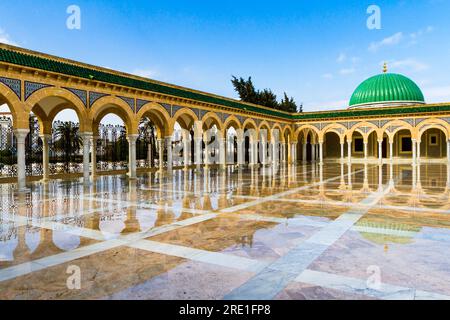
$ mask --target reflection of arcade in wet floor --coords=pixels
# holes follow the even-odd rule
[[[296,299],[404,298],[408,299],[445,298],[450,295],[450,258],[443,254],[450,244],[450,171],[445,164],[409,165],[325,164],[321,165],[287,166],[240,170],[230,167],[225,171],[208,170],[200,175],[190,171],[175,171],[173,175],[143,174],[134,182],[120,176],[99,177],[92,185],[85,185],[80,181],[57,181],[47,184],[35,183],[27,193],[17,193],[12,185],[0,185],[0,299],[93,299],[124,298],[151,299]],[[68,266],[79,266],[81,274],[81,291],[67,288]],[[367,269],[380,271],[382,286],[368,287]]]

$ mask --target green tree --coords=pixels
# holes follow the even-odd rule
[[[251,77],[249,77],[247,81],[241,77],[239,79],[234,76],[233,76],[231,81],[236,91],[239,95],[241,100],[245,102],[254,103],[259,103],[259,94],[255,89],[254,85],[253,85]]]
[[[292,97],[289,98],[285,92],[284,97],[279,103],[277,100],[277,96],[269,89],[260,90],[256,90],[252,81],[252,79],[250,76],[246,81],[243,77],[238,78],[232,75],[232,83],[241,100],[245,102],[256,104],[275,109],[290,112],[303,112],[302,107],[298,108],[297,105]]]
[[[79,134],[79,127],[77,124],[70,122],[63,122],[55,128],[55,147],[63,152],[63,156],[66,167],[70,162],[74,156],[81,148],[83,144],[81,136]]]
[[[289,112],[294,113],[298,111],[297,109],[298,109],[297,105],[292,97],[289,98],[286,93],[284,93],[284,97],[281,101],[280,106],[280,110]]]

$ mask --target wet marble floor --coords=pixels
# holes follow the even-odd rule
[[[200,174],[189,171],[174,171],[173,175],[143,174],[134,182],[123,176],[101,176],[87,185],[78,180],[30,184],[28,192],[18,193],[14,185],[0,184],[0,299],[374,299],[449,299],[450,295],[450,191],[449,168],[444,164],[401,165],[327,164],[321,165],[303,165],[240,170],[231,166],[225,171],[209,170]]]

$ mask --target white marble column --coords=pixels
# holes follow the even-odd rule
[[[366,160],[367,162],[368,156],[368,141],[364,141],[364,160]]]
[[[389,145],[390,161],[392,164],[394,156],[393,151],[393,141],[389,141]]]
[[[90,145],[92,138],[92,133],[88,132],[83,132],[81,134],[83,142],[83,178],[85,183],[88,183],[90,178]]]
[[[261,162],[262,166],[265,166],[267,163],[267,142],[263,139],[261,142],[260,147],[261,145]]]
[[[448,140],[447,143],[447,154],[448,162],[450,165],[450,140]]]
[[[417,151],[417,147],[416,140],[414,139],[412,139],[412,163],[415,164],[416,164]]]
[[[350,140],[347,141],[348,157],[348,163],[351,163],[352,157],[352,141]]]
[[[258,141],[254,140],[255,141],[250,141],[250,146],[249,155],[250,159],[249,159],[251,167],[252,166],[256,166],[258,161],[257,152],[259,151],[257,151],[259,143]]]
[[[159,172],[162,173],[164,168],[164,140],[162,139],[158,139],[158,143],[159,165]]]
[[[153,168],[153,161],[152,144],[150,143],[148,143],[147,150],[147,160],[149,164],[150,169],[152,166]]]
[[[52,136],[51,134],[42,134],[44,135],[40,135],[41,141],[42,139],[43,147],[42,151],[43,153],[43,163],[42,161],[43,169],[43,182],[45,182],[49,181],[50,170],[49,169],[49,142]]]
[[[129,178],[133,180],[136,179],[136,142],[138,138],[138,134],[131,134],[127,136],[127,138],[129,145],[129,170],[128,174]]]
[[[168,173],[172,173],[173,169],[173,164],[172,145],[172,136],[167,136],[166,138],[165,136],[165,141],[167,156],[167,169]]]
[[[382,147],[383,141],[378,141],[378,154],[379,162],[381,165],[383,161],[382,152]]]
[[[194,138],[195,146],[195,161],[196,169],[199,170],[201,169],[202,163],[202,147],[203,139],[200,135],[200,137],[196,137]]]
[[[16,138],[17,144],[17,171],[18,187],[19,191],[26,191],[26,170],[25,147],[25,140],[29,132],[29,129],[17,129],[13,131]]]
[[[306,164],[307,162],[307,149],[308,143],[306,142],[305,141],[302,145],[303,151],[302,149],[303,155],[303,163]]]
[[[238,166],[242,167],[245,163],[244,151],[245,145],[245,140],[243,139],[238,138],[237,141],[237,160]]]
[[[204,157],[203,155],[203,160],[204,168],[208,170],[211,163],[211,147],[208,142],[209,142],[205,133],[204,139],[203,141],[205,146],[203,151]]]
[[[345,160],[345,154],[344,143],[342,143],[340,144],[341,158],[341,162],[344,162]]]
[[[99,138],[99,136],[93,136],[91,142],[91,173],[93,178],[96,177],[97,173],[97,142]]]
[[[219,164],[221,169],[225,169],[226,167],[226,139],[224,138],[219,138]]]
[[[186,172],[189,168],[190,156],[190,135],[188,132],[183,135],[183,155],[184,169]]]
[[[290,146],[290,151],[291,157],[290,162],[291,164],[295,164],[296,160],[296,150],[295,146],[296,144],[292,142]]]
[[[323,164],[323,142],[319,142],[319,163],[322,164]]]
[[[272,164],[275,164],[279,162],[279,155],[278,151],[277,142],[272,141],[270,145],[271,149],[271,157],[270,157]]]
[[[417,141],[417,163],[420,163],[421,159],[421,142],[419,141]]]

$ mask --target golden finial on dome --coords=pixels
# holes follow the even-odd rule
[[[383,73],[387,73],[388,71],[387,62],[384,62],[383,71]]]

